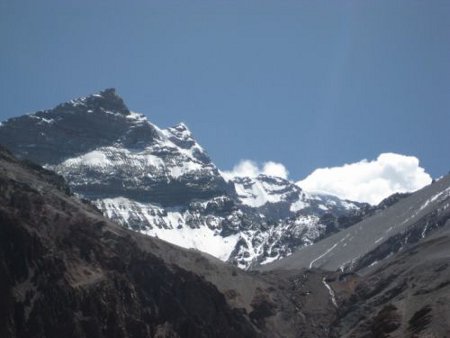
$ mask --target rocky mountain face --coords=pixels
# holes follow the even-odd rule
[[[147,121],[144,116],[130,111],[112,88],[97,94],[77,99],[60,105],[51,110],[43,111],[9,120],[1,126],[1,142],[21,158],[25,158],[37,163],[46,165],[64,174],[74,191],[88,198],[100,198],[114,196],[121,196],[139,201],[153,202],[168,206],[178,205],[197,198],[210,198],[224,193],[228,186],[201,147],[190,137],[190,133],[183,124],[165,130],[161,130]]]
[[[76,194],[92,201],[109,218],[127,227],[145,234],[157,237],[186,248],[196,248],[245,269],[258,264],[264,264],[288,256],[298,248],[309,245],[362,219],[370,209],[369,205],[341,200],[332,196],[307,194],[292,182],[281,178],[268,176],[224,178],[202,147],[196,142],[188,128],[183,123],[163,130],[149,122],[144,115],[131,112],[112,88],[99,93],[70,101],[51,109],[11,119],[0,124],[0,142],[20,158],[31,160],[62,175]]]
[[[410,215],[412,223],[402,232],[394,231],[394,235],[405,233],[412,237],[420,223],[424,232],[414,240],[403,242],[402,249],[385,257],[375,264],[363,259],[344,271],[325,272],[316,267],[338,263],[328,257],[316,259],[309,269],[293,266],[290,257],[265,266],[267,271],[244,271],[195,250],[187,250],[119,226],[105,218],[90,202],[81,200],[72,195],[63,178],[32,163],[19,161],[0,146],[0,332],[0,336],[9,338],[50,337],[384,337],[448,337],[450,333],[450,263],[449,177],[444,178],[353,226],[301,250],[309,250],[353,227],[363,227],[368,221],[374,227],[386,230],[385,223],[393,220],[402,224],[403,210]],[[355,242],[369,243],[366,237],[354,237]],[[369,248],[362,257],[371,257],[373,250]],[[289,264],[281,266],[280,262],[288,260]],[[337,249],[336,255],[346,255]]]
[[[328,292],[320,284],[322,275],[319,271],[275,273],[248,273],[200,252],[180,248],[159,240],[123,228],[106,219],[95,207],[72,196],[62,178],[47,170],[14,159],[11,154],[0,148],[0,297],[0,336],[9,338],[52,337],[290,337],[296,336],[321,337],[329,330],[328,325],[335,317],[335,310],[329,306]],[[303,278],[302,286],[315,293],[314,302],[307,306],[311,300],[306,292],[300,292],[299,278]]]
[[[402,250],[368,269],[357,274],[353,273],[340,273],[334,277],[325,279],[333,290],[338,307],[337,319],[330,332],[330,337],[450,337],[450,221],[428,237],[420,239],[417,243],[406,245]]]

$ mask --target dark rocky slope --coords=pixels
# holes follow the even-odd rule
[[[242,312],[231,308],[217,288],[197,275],[174,265],[169,265],[150,251],[141,249],[129,234],[107,223],[96,210],[69,197],[59,178],[43,169],[20,165],[3,152],[1,156],[0,178],[0,262],[1,300],[0,337],[117,337],[180,336],[257,336],[256,330]],[[157,244],[149,241],[148,246]]]
[[[328,334],[329,324],[336,319],[326,288],[321,285],[322,273],[318,271],[294,271],[279,273],[249,273],[227,265],[208,255],[176,247],[167,243],[127,230],[108,221],[93,206],[72,197],[61,178],[42,168],[15,160],[9,153],[0,149],[0,298],[0,337],[249,337],[256,336],[279,337],[293,337],[297,336],[320,337]]]
[[[263,270],[274,272],[293,269],[318,267],[336,271],[335,273],[324,277],[323,284],[329,289],[330,295],[337,309],[337,318],[331,326],[329,337],[450,337],[450,176],[446,176],[419,191],[394,202],[398,196],[388,199],[386,208],[381,207],[370,217],[338,233],[301,250],[289,257],[263,267]]]
[[[361,277],[354,274],[341,274],[337,277],[328,279],[336,294],[339,305],[339,318],[332,326],[331,337],[450,337],[450,221],[446,225],[431,236],[410,247],[374,268],[364,271]]]

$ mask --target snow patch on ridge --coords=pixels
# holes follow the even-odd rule
[[[191,227],[186,224],[186,220],[193,216],[187,211],[179,210],[172,208],[165,209],[159,206],[148,203],[141,203],[122,197],[118,197],[94,201],[96,205],[103,210],[108,218],[133,226],[134,223],[147,224],[145,228],[138,229],[141,233],[162,239],[178,246],[190,249],[196,249],[212,255],[221,260],[226,261],[229,257],[240,237],[238,234],[222,237],[218,228],[217,220],[210,219],[207,224],[199,224],[195,227]]]
[[[112,162],[108,158],[104,152],[99,150],[95,150],[78,157],[69,159],[64,162],[63,161],[63,165],[70,166],[78,166],[83,165],[97,167],[102,167],[111,166]]]
[[[268,187],[261,182],[256,180],[247,179],[243,179],[238,181],[234,181],[235,188],[238,195],[242,203],[251,207],[257,208],[266,204],[267,203],[276,203],[282,201],[282,196],[278,194],[272,194],[268,191]]]
[[[205,252],[223,261],[226,261],[230,255],[240,237],[238,234],[225,237],[221,237],[217,231],[214,231],[205,226],[193,229],[187,226],[183,226],[175,230],[171,229],[155,229],[142,231],[142,233],[159,238],[163,240],[179,246],[190,249],[196,249],[200,251]],[[179,220],[181,216],[178,214],[168,213],[169,218],[175,217],[174,218]]]
[[[191,138],[190,133],[185,126],[179,134],[175,134],[169,130],[162,130],[150,124],[144,115],[132,112],[125,117],[134,121],[138,124],[145,123],[149,123],[156,131],[158,135],[152,143],[141,149],[129,149],[124,147],[119,144],[113,146],[101,147],[82,155],[72,158],[66,160],[55,168],[57,172],[75,171],[79,171],[85,168],[91,168],[99,171],[104,174],[112,174],[119,168],[126,166],[130,169],[130,172],[143,174],[145,172],[148,177],[161,177],[166,176],[170,179],[176,179],[184,175],[199,172],[207,173],[211,174],[218,169],[211,163],[201,147]],[[185,142],[183,148],[177,142]]]

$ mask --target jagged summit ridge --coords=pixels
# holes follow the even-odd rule
[[[56,164],[74,156],[81,155],[103,146],[115,146],[120,143],[129,146],[136,146],[140,143],[151,143],[157,136],[156,130],[149,124],[143,122],[142,117],[129,111],[121,98],[117,95],[113,89],[108,89],[97,94],[79,98],[59,105],[54,108],[10,119],[4,122],[1,128],[0,141],[20,157],[29,159],[38,163]]]
[[[123,100],[117,93],[115,88],[108,88],[97,93],[84,97],[77,98],[70,101],[59,106],[70,105],[77,106],[82,105],[86,106],[90,108],[90,110],[99,109],[103,109],[107,111],[116,112],[125,115],[129,115],[130,111],[126,105]]]
[[[180,201],[187,192],[199,197],[211,197],[226,189],[226,184],[205,152],[195,141],[185,125],[181,125],[167,129],[160,129],[147,120],[145,116],[128,110],[122,100],[113,89],[108,89],[97,94],[73,100],[52,109],[8,120],[3,126],[0,141],[22,157],[27,158],[54,169],[69,178],[75,191],[87,197],[97,194],[112,197],[122,196],[136,199],[170,204],[165,195],[180,196]],[[87,177],[94,175],[96,179],[89,182],[79,177]],[[182,188],[188,190],[183,193]]]

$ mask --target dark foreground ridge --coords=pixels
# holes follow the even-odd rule
[[[245,272],[199,252],[182,249],[161,241],[125,229],[108,221],[92,206],[71,196],[62,178],[33,164],[18,161],[2,148],[0,156],[0,337],[285,337],[448,337],[450,332],[450,225],[448,221],[431,235],[359,274],[351,272],[325,272],[318,270],[279,270],[263,272]]]
[[[248,273],[223,263],[207,255],[179,248],[161,241],[125,229],[108,221],[94,207],[71,196],[61,178],[49,171],[17,160],[2,148],[0,152],[0,297],[0,337],[257,337],[289,337],[297,336],[320,337],[328,334],[329,325],[336,317],[326,289],[320,283],[322,276],[321,272]]]
[[[0,337],[141,337],[158,336],[162,337],[182,335],[189,336],[257,336],[256,330],[243,313],[228,306],[224,297],[214,286],[197,275],[174,265],[169,265],[151,252],[151,246],[157,246],[158,242],[150,240],[143,241],[143,247],[126,231],[107,223],[95,209],[71,198],[64,187],[53,184],[60,178],[44,170],[19,163],[3,150],[0,155],[0,269],[1,293]]]

